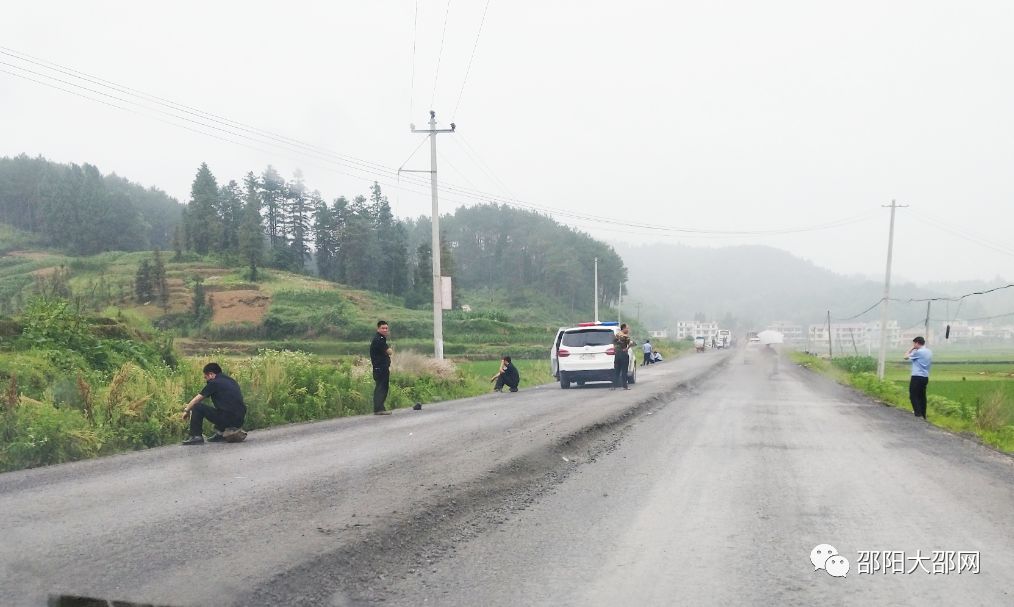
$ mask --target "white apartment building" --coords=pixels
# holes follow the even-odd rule
[[[689,338],[704,337],[710,342],[711,339],[716,337],[719,327],[717,321],[677,321],[675,340],[683,340]]]
[[[787,321],[774,321],[767,326],[766,329],[780,332],[783,335],[784,343],[791,344],[805,344],[807,341],[807,332],[803,325],[798,324]]]
[[[880,322],[871,322],[869,323],[832,323],[830,335],[831,343],[835,355],[868,355],[878,350],[880,341]],[[825,323],[817,325],[809,325],[806,343],[809,350],[822,353],[828,351],[828,327]],[[887,322],[887,343],[889,348],[895,348],[903,344],[902,333],[897,321],[892,320]]]

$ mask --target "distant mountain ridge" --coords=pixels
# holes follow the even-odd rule
[[[878,302],[882,296],[883,284],[869,279],[840,275],[780,249],[757,245],[710,248],[658,243],[638,246],[615,244],[627,266],[629,301],[642,302],[641,317],[649,326],[674,327],[677,320],[693,320],[696,313],[743,330],[764,326],[772,321],[783,320],[807,325],[826,322],[828,309],[834,322],[864,322],[880,320]],[[931,310],[931,319],[950,319],[959,311],[962,319],[1014,311],[1014,288],[992,295],[966,299],[959,310],[956,303],[937,302]],[[1007,284],[1000,277],[989,283],[970,281],[920,286],[909,282],[892,285],[891,299],[916,299],[953,296]],[[891,301],[888,315],[901,323],[903,329],[924,322],[927,303]]]

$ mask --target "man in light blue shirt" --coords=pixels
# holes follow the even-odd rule
[[[913,339],[913,347],[906,353],[905,358],[911,361],[911,374],[909,390],[911,403],[913,408],[914,416],[926,419],[927,397],[926,395],[930,368],[932,361],[932,351],[925,346],[925,339],[920,336]]]

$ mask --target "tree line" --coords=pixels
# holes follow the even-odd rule
[[[222,253],[239,255],[254,278],[259,265],[299,272],[311,271],[323,278],[350,286],[403,297],[410,307],[426,307],[432,299],[431,221],[427,216],[402,221],[393,216],[388,199],[375,181],[367,196],[341,197],[328,201],[316,190],[310,191],[299,172],[288,182],[269,165],[259,176],[248,172],[242,192],[235,181],[220,187],[206,165],[202,164],[195,177],[190,202],[184,212],[184,245],[199,254]],[[588,310],[593,306],[594,264],[598,257],[599,285],[598,299],[601,305],[614,305],[628,277],[622,260],[612,247],[540,214],[503,205],[490,204],[461,208],[441,218],[441,274],[454,280],[454,294],[470,289],[491,288],[513,293],[523,299],[531,295],[564,303],[573,310]]]
[[[103,176],[95,165],[59,164],[40,157],[33,158],[23,155],[0,158],[0,222],[40,236],[43,245],[62,249],[77,255],[88,255],[111,250],[135,251],[169,246],[174,228],[179,223],[182,207],[176,200],[156,188],[146,188],[113,174]]]
[[[155,188],[146,189],[114,175],[103,176],[93,165],[65,165],[23,155],[0,159],[0,222],[43,236],[46,244],[81,256],[108,250],[172,250],[178,262],[187,253],[218,256],[224,263],[244,266],[251,281],[266,267],[317,275],[337,283],[403,298],[408,306],[427,307],[432,297],[430,218],[400,219],[393,216],[388,199],[376,182],[365,195],[327,199],[317,190],[310,188],[298,171],[287,181],[271,165],[258,174],[249,171],[240,182],[231,180],[221,185],[206,163],[198,168],[185,206]],[[441,218],[441,274],[453,277],[456,302],[462,290],[491,289],[510,293],[519,306],[532,299],[557,301],[574,310],[591,310],[594,258],[599,258],[599,303],[613,305],[628,272],[612,247],[537,213],[496,204],[462,208]],[[140,299],[162,297],[154,259],[150,268],[139,268]]]

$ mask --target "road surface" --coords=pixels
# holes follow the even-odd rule
[[[1008,585],[1014,571],[1014,472],[1013,459],[930,426],[903,411],[882,406],[784,362],[775,374],[770,359],[751,351],[697,353],[641,370],[630,391],[588,386],[564,391],[552,385],[511,394],[496,394],[395,412],[391,417],[367,416],[253,432],[245,443],[163,448],[73,464],[0,475],[0,605],[42,605],[50,595],[81,595],[168,605],[417,605],[928,604],[1010,604]],[[810,564],[811,549],[829,543],[851,562],[847,577],[834,577]],[[954,551],[952,570],[933,574],[934,551]],[[978,554],[978,574],[956,564],[958,551]],[[895,574],[899,553],[907,571]]]

